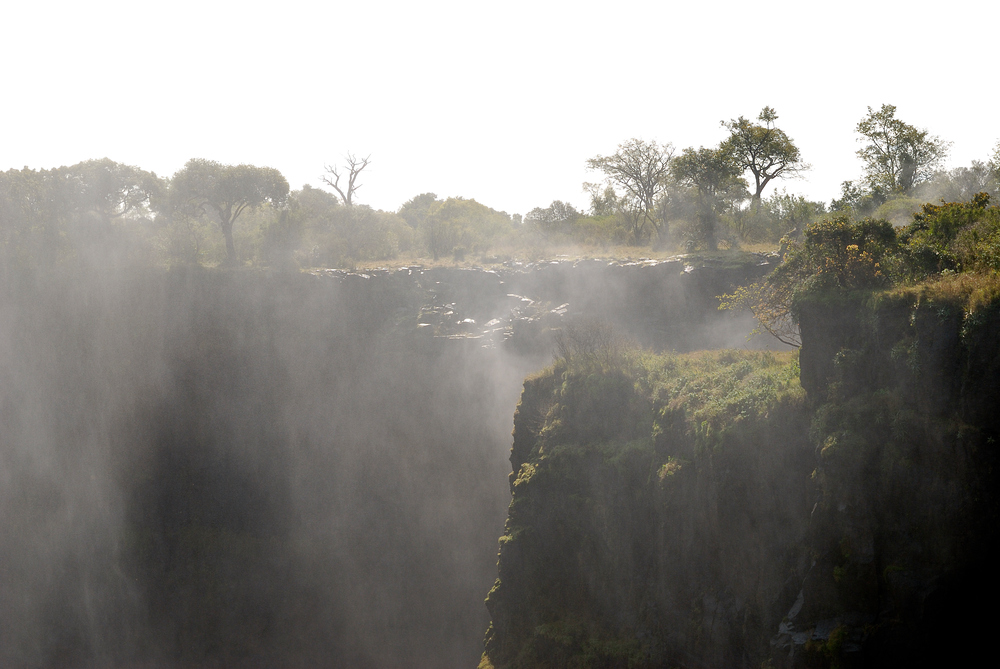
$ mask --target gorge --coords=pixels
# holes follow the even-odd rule
[[[406,268],[364,272],[260,273],[180,267],[169,271],[52,272],[7,277],[0,322],[0,663],[5,666],[184,667],[669,666],[862,666],[965,661],[988,643],[989,616],[959,616],[997,591],[987,560],[997,524],[995,443],[1000,298],[965,275],[880,294],[843,293],[802,305],[802,351],[748,350],[749,317],[717,310],[717,296],[770,272],[774,257],[745,254],[728,260],[681,258],[663,262],[560,261],[492,270]]]
[[[751,256],[734,269],[678,262],[638,264],[557,262],[498,271],[446,269],[274,274],[181,267],[167,271],[110,266],[9,274],[0,297],[0,440],[4,445],[0,467],[0,662],[5,666],[468,666],[477,663],[489,618],[482,602],[496,575],[496,549],[509,499],[507,476],[511,419],[524,376],[551,363],[554,331],[565,318],[614,318],[634,339],[663,348],[692,348],[702,341],[741,343],[747,324],[705,305],[738,280],[767,270],[766,258]]]

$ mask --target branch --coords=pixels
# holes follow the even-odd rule
[[[333,180],[324,175],[320,177],[322,181],[336,190],[345,205],[350,205],[349,199],[339,187],[339,183],[340,175],[337,170],[336,166],[324,165],[325,170],[334,176]]]

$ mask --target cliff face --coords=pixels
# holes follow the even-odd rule
[[[492,619],[481,666],[745,666],[877,666],[971,660],[988,638],[985,619],[959,616],[977,600],[997,594],[997,580],[985,566],[997,526],[996,457],[1000,303],[993,285],[960,277],[937,284],[876,295],[817,298],[800,305],[802,356],[785,362],[755,354],[717,353],[595,365],[570,358],[526,382],[515,418],[510,509],[499,552],[498,579],[486,600]]]
[[[798,545],[805,534],[810,501],[808,473],[811,463],[802,393],[796,389],[794,357],[729,352],[694,356],[668,356],[623,364],[624,368],[596,369],[579,362],[562,363],[527,382],[515,419],[511,505],[499,556],[499,577],[486,602],[494,623],[487,635],[484,663],[499,667],[566,666],[659,666],[690,663],[729,667],[751,662],[767,648],[768,631],[780,622],[782,603],[795,595],[785,584],[802,559]]]
[[[975,609],[973,602],[997,595],[998,580],[986,566],[997,531],[996,441],[1000,424],[996,410],[1000,364],[1000,301],[993,281],[967,276],[872,296],[841,299],[834,303],[818,298],[801,304],[803,383],[815,399],[811,436],[816,448],[816,479],[820,501],[812,515],[809,544],[814,558],[802,584],[801,607],[793,611],[775,639],[775,658],[794,667],[818,652],[835,661],[842,659],[881,665],[973,664],[986,639],[986,624],[975,617],[960,619],[959,611]],[[977,641],[955,645],[955,637],[968,635]],[[831,319],[848,327],[832,328]]]

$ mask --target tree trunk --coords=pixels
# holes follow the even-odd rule
[[[233,266],[237,265],[237,257],[232,233],[233,227],[233,221],[229,221],[221,220],[220,225],[225,239],[227,254],[226,265]]]

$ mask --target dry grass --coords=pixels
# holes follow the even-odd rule
[[[1000,274],[993,272],[987,273],[945,273],[929,280],[913,286],[902,286],[886,291],[886,297],[909,299],[916,303],[931,302],[961,306],[970,313],[987,304],[994,303],[1000,298]]]

